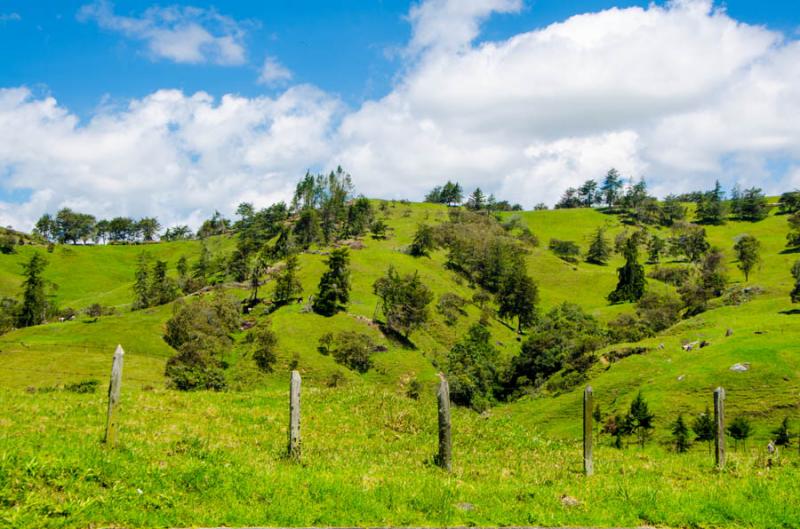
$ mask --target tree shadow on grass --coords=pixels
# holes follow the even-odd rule
[[[385,337],[392,343],[406,349],[416,350],[417,347],[411,340],[395,330],[390,328],[383,322],[375,320],[375,322]]]
[[[800,247],[795,247],[797,248],[789,248],[785,249],[778,253],[781,255],[786,255],[800,253]]]
[[[785,315],[795,315],[800,314],[800,309],[786,309],[788,310],[781,311],[778,313]]]

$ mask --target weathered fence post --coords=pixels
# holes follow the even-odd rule
[[[108,399],[107,422],[104,442],[111,447],[116,444],[118,426],[117,421],[117,412],[116,408],[120,398],[120,394],[122,377],[124,352],[120,344],[118,345],[113,356],[112,370],[108,393]]]
[[[300,400],[301,378],[298,371],[294,370],[291,372],[290,393],[290,417],[289,434],[288,453],[289,457],[296,460],[300,458],[301,454],[300,414]]]
[[[723,469],[725,465],[726,454],[725,453],[725,421],[724,417],[725,395],[725,391],[722,387],[718,387],[714,392],[714,414],[715,436],[715,462],[718,469]]]
[[[593,409],[593,391],[591,386],[587,386],[584,391],[583,404],[583,448],[584,472],[587,477],[593,474]]]
[[[451,470],[452,449],[451,442],[451,421],[450,408],[449,385],[445,377],[439,373],[440,380],[441,379],[437,394],[438,400],[438,426],[439,448],[437,458],[437,464],[442,468],[448,471]]]

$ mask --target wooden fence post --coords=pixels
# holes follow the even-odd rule
[[[591,386],[587,386],[584,391],[583,404],[583,448],[584,472],[587,477],[593,474],[593,417],[593,391]]]
[[[448,471],[452,469],[451,423],[449,385],[445,377],[441,374],[438,375],[441,379],[437,394],[438,400],[438,426],[439,448],[437,458],[437,464],[442,468]]]
[[[107,422],[104,441],[108,445],[113,447],[116,443],[118,426],[117,421],[117,412],[116,408],[120,398],[121,385],[123,368],[124,351],[120,344],[118,345],[113,356],[112,370],[108,393],[108,399]]]
[[[714,392],[714,413],[715,435],[715,462],[718,469],[723,469],[725,465],[726,454],[725,451],[725,420],[724,416],[725,396],[725,391],[722,387],[718,387]]]
[[[290,393],[290,418],[289,433],[288,454],[290,458],[297,460],[301,457],[300,412],[300,400],[301,378],[298,371],[294,370],[291,372]]]

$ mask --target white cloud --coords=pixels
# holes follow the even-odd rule
[[[287,197],[298,175],[331,156],[331,126],[340,110],[340,103],[315,88],[297,85],[275,99],[264,97],[250,99],[228,95],[217,101],[203,92],[188,96],[178,91],[162,90],[120,109],[104,111],[84,125],[52,98],[34,98],[27,89],[0,90],[0,165],[11,173],[3,179],[7,189],[34,189],[33,197],[25,204],[0,204],[0,223],[28,228],[44,212],[67,206],[102,216],[129,215],[157,215],[163,223],[190,222],[196,225],[205,214],[217,208],[231,212],[240,201],[253,201],[262,204]]]
[[[213,9],[205,9],[185,6],[151,7],[138,17],[116,15],[112,4],[106,0],[98,0],[79,9],[78,18],[83,21],[94,20],[101,28],[119,32],[128,37],[144,41],[152,57],[166,59],[180,63],[201,63],[210,62],[223,65],[239,65],[245,63],[244,30],[240,23],[229,17],[220,14]]]
[[[676,0],[663,7],[616,9],[581,15],[500,41],[475,44],[481,21],[495,12],[512,12],[521,8],[517,0],[429,1],[412,8],[413,34],[397,84],[388,95],[347,112],[336,98],[308,86],[293,86],[276,98],[213,97],[162,90],[122,108],[104,107],[86,125],[50,98],[35,98],[25,89],[0,90],[0,175],[7,189],[31,189],[31,198],[23,204],[0,203],[0,223],[27,227],[41,213],[67,204],[98,214],[158,215],[164,222],[197,221],[217,208],[230,211],[245,198],[260,205],[289,195],[297,179],[307,168],[345,166],[352,174],[360,191],[372,196],[418,198],[445,179],[458,179],[468,190],[475,186],[529,207],[539,201],[554,202],[565,188],[589,178],[599,178],[613,165],[632,178],[645,176],[656,194],[708,188],[716,178],[727,184],[757,185],[775,193],[800,184],[800,100],[800,41],[765,28],[738,23],[706,0]],[[266,61],[267,82],[288,81],[279,63]]]
[[[21,20],[21,16],[17,13],[16,12],[12,12],[10,13],[0,13],[0,23],[12,21],[19,21]]]
[[[277,85],[285,83],[291,80],[293,76],[292,72],[288,68],[283,65],[274,57],[267,56],[263,64],[257,81],[259,84],[270,85]]]

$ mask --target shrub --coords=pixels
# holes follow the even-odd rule
[[[336,362],[358,372],[363,373],[367,372],[372,365],[371,357],[376,347],[370,336],[353,331],[343,331],[334,336],[327,334],[322,336],[318,349],[328,351],[333,357]]]
[[[91,379],[65,385],[64,389],[69,392],[81,394],[86,394],[95,393],[99,384],[99,381],[95,379]]]
[[[549,249],[557,256],[563,260],[572,263],[576,263],[580,255],[580,248],[575,242],[556,239],[551,239],[549,243]]]
[[[444,317],[445,321],[448,325],[454,325],[462,315],[465,315],[464,306],[468,303],[464,299],[457,295],[452,293],[446,293],[441,295],[437,304],[437,311]]]
[[[612,342],[638,342],[651,334],[651,330],[647,324],[639,318],[632,314],[628,313],[622,313],[608,323],[609,335]]]
[[[268,373],[273,371],[274,365],[277,359],[276,353],[277,345],[277,336],[269,327],[269,322],[259,326],[251,332],[253,345],[253,359],[260,370]]]
[[[452,401],[458,405],[469,406],[478,411],[482,411],[489,407],[494,400],[497,383],[497,374],[495,364],[498,357],[498,352],[490,342],[492,336],[487,329],[480,325],[473,325],[463,339],[453,347],[448,355],[447,376],[450,387],[450,396]]]
[[[413,378],[409,383],[406,389],[406,396],[411,399],[415,400],[419,400],[422,390],[422,384],[417,378]]]
[[[678,287],[682,286],[689,280],[691,272],[689,268],[684,266],[677,266],[671,267],[657,266],[648,275],[650,278]]]
[[[681,299],[670,292],[659,293],[651,291],[647,291],[637,303],[637,313],[643,322],[649,329],[653,333],[658,333],[676,324],[680,319],[681,311],[683,307]]]
[[[342,385],[346,382],[346,378],[342,371],[336,370],[329,376],[326,382],[326,386],[330,388],[334,388],[338,387]]]

